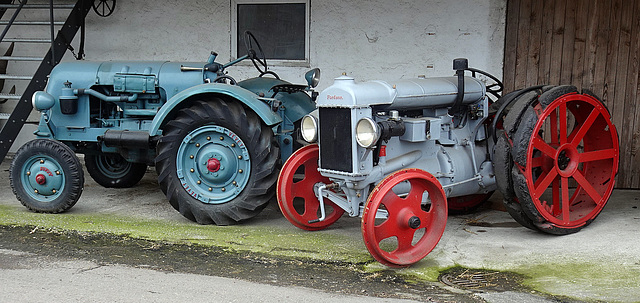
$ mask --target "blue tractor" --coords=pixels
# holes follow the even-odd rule
[[[187,218],[202,224],[228,225],[254,217],[265,207],[274,194],[273,190],[282,160],[286,160],[298,145],[296,133],[301,118],[315,109],[313,88],[319,81],[319,68],[306,73],[307,85],[291,84],[269,70],[264,53],[253,35],[247,31],[244,36],[247,55],[225,64],[216,62],[217,54],[213,51],[205,63],[167,62],[71,62],[59,64],[52,71],[45,91],[37,91],[32,98],[33,107],[42,113],[35,140],[25,144],[17,151],[10,168],[11,187],[18,200],[29,209],[36,212],[57,213],[70,209],[79,199],[83,190],[84,174],[77,153],[83,154],[87,171],[96,182],[105,187],[124,188],[133,186],[141,180],[149,165],[155,165],[159,184],[172,206]],[[259,72],[259,77],[236,82],[226,71],[229,67],[249,58]]]

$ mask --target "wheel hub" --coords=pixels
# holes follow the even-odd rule
[[[421,222],[420,218],[416,216],[412,216],[408,221],[408,226],[412,229],[417,229],[420,227],[421,223]]]
[[[559,155],[558,159],[557,160],[558,166],[560,169],[561,170],[565,170],[569,164],[570,160],[566,155],[566,151],[562,151]]]
[[[558,150],[555,157],[556,159],[556,164],[559,174],[564,177],[568,177],[573,175],[578,168],[579,163],[578,158],[579,158],[579,154],[577,150],[573,145],[569,144],[563,144]]]
[[[44,185],[46,182],[46,177],[42,174],[38,174],[35,179],[37,184],[42,185]]]
[[[215,172],[219,171],[220,167],[220,162],[218,159],[214,158],[210,158],[207,162],[207,169],[211,172]]]
[[[31,196],[39,200],[43,200],[48,201],[57,197],[64,186],[64,177],[62,173],[62,169],[56,161],[47,157],[33,157],[26,162],[23,171],[23,184],[25,184],[25,188]]]
[[[196,129],[184,137],[176,155],[176,163],[177,173],[183,187],[191,196],[205,203],[212,203],[219,204],[228,202],[238,196],[249,180],[251,166],[249,152],[240,137],[227,128],[215,125],[205,125]]]

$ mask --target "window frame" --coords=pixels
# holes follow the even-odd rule
[[[245,4],[305,4],[305,35],[304,39],[305,43],[305,49],[304,51],[305,59],[297,60],[267,59],[270,65],[280,66],[309,67],[310,43],[310,0],[230,0],[231,9],[230,36],[231,45],[230,50],[230,61],[237,59],[236,56],[238,49],[238,22],[237,18],[238,10],[238,5]]]

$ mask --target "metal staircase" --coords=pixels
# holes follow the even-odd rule
[[[0,27],[5,26],[0,38],[0,43],[4,45],[25,43],[36,44],[50,44],[49,51],[42,57],[5,55],[0,57],[0,61],[5,60],[11,62],[41,62],[33,75],[0,74],[0,82],[19,80],[24,81],[29,81],[24,90],[21,94],[9,93],[0,93],[0,102],[6,102],[10,100],[17,100],[16,106],[11,113],[6,113],[7,108],[6,103],[0,116],[0,122],[6,121],[0,132],[0,163],[2,162],[29,116],[32,110],[31,98],[34,92],[45,88],[48,76],[55,65],[59,63],[68,49],[73,50],[69,43],[81,28],[84,35],[84,21],[95,0],[79,0],[74,4],[54,4],[54,0],[49,0],[49,4],[28,4],[26,0],[0,0]],[[42,27],[48,26],[50,30],[50,37],[36,37],[32,38],[16,37],[6,37],[11,33],[10,29],[15,26]],[[48,20],[24,20],[20,19],[25,10],[49,10]],[[54,21],[54,13],[61,10],[70,11],[65,21]],[[83,40],[80,47],[78,59],[82,59]]]

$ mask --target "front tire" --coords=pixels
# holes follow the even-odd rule
[[[74,206],[82,194],[84,182],[83,170],[79,160],[73,151],[66,145],[58,141],[47,139],[36,139],[25,144],[18,150],[10,166],[10,182],[13,193],[23,205],[32,211],[46,213],[59,213],[67,210]]]
[[[276,181],[278,172],[276,168],[279,152],[271,129],[262,123],[258,116],[252,112],[244,109],[240,104],[215,98],[209,102],[197,101],[190,107],[180,110],[175,119],[167,123],[163,129],[164,133],[157,146],[156,167],[160,186],[174,208],[187,218],[201,224],[229,225],[254,217],[266,206],[274,194],[272,189]]]

